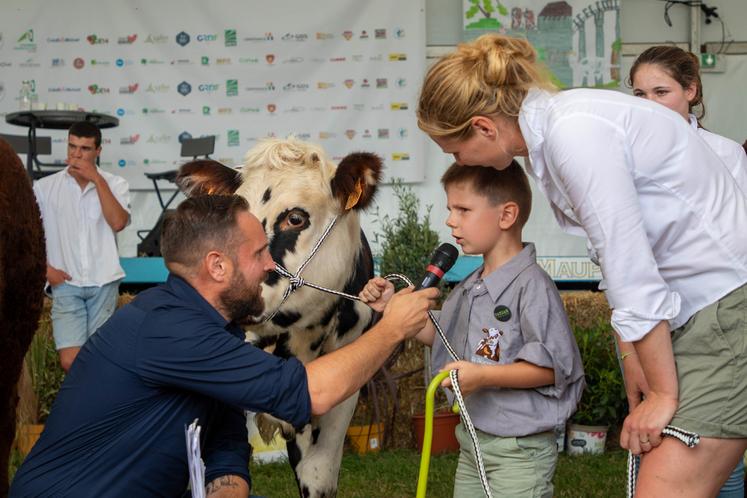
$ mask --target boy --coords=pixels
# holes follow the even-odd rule
[[[452,362],[440,340],[434,341],[435,329],[431,322],[416,336],[424,344],[433,345],[432,364],[442,370],[456,369],[468,411],[476,428],[491,488],[495,496],[553,497],[552,481],[557,459],[554,427],[564,424],[575,410],[584,386],[584,377],[580,355],[555,285],[537,263],[533,243],[522,243],[522,230],[531,210],[531,191],[524,170],[515,161],[503,171],[492,168],[452,165],[440,179],[446,191],[449,214],[446,223],[465,254],[482,254],[485,263],[453,289],[443,306],[439,322],[449,341],[463,360]],[[461,423],[456,430],[461,449],[455,479],[454,498],[482,495],[471,441]],[[361,300],[381,312],[395,288],[388,280],[378,277],[371,280],[360,294]],[[448,377],[442,386],[451,387]]]

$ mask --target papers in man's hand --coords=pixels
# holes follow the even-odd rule
[[[205,498],[205,467],[201,458],[200,443],[200,434],[201,428],[198,424],[198,419],[195,419],[185,430],[189,472],[190,476],[190,487],[193,498]]]

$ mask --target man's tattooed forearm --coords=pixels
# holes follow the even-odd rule
[[[213,493],[225,488],[238,488],[239,484],[234,478],[234,476],[222,476],[218,478],[207,484],[206,491],[208,496]]]

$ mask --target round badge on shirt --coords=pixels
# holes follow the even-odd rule
[[[503,305],[498,305],[494,310],[494,315],[496,319],[502,322],[507,322],[512,316],[511,312],[507,306]]]

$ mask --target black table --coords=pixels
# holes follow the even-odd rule
[[[30,110],[6,114],[6,123],[28,128],[28,140],[27,169],[30,176],[34,178],[34,164],[40,170],[39,165],[50,166],[55,164],[42,163],[38,160],[36,150],[36,132],[37,128],[47,129],[66,130],[76,122],[85,121],[92,123],[101,129],[117,127],[120,122],[117,117],[99,113],[80,111],[46,110]]]

